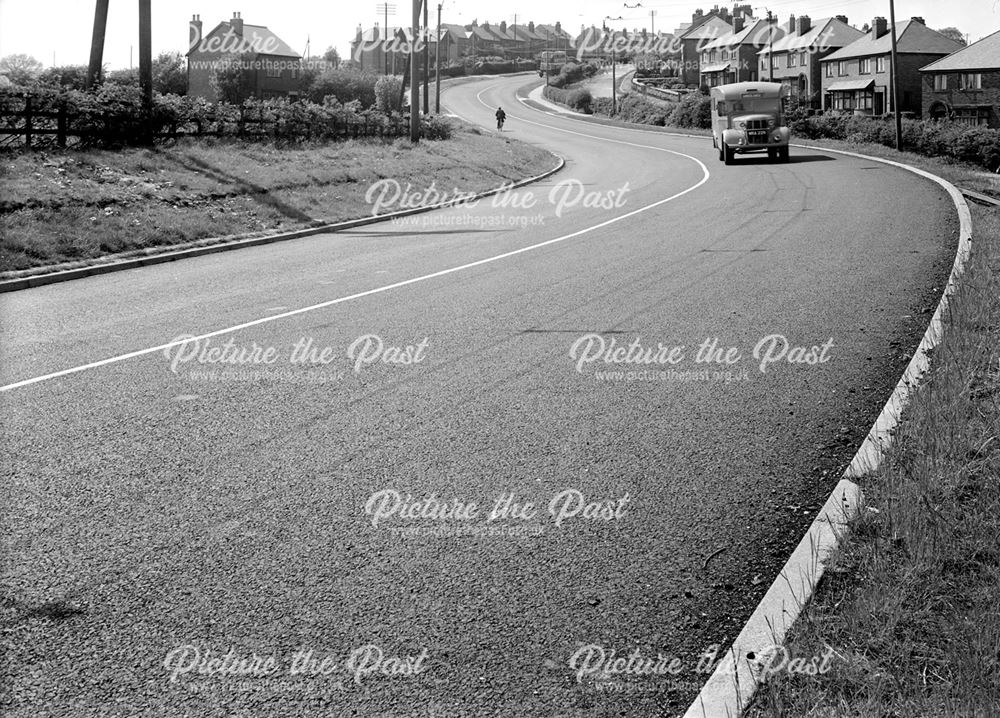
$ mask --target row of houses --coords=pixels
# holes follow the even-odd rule
[[[471,57],[494,56],[532,59],[545,50],[563,51],[583,58],[652,55],[689,87],[709,86],[740,81],[772,80],[786,85],[788,93],[802,104],[830,112],[880,115],[894,110],[891,87],[891,39],[894,32],[897,42],[901,112],[933,118],[949,118],[971,125],[1000,126],[1000,32],[996,32],[967,47],[927,27],[920,16],[897,23],[895,29],[879,16],[859,30],[841,15],[814,21],[806,15],[783,22],[753,16],[751,5],[735,5],[732,9],[715,7],[707,13],[700,10],[672,33],[582,28],[577,36],[570,35],[560,24],[446,24],[423,40],[430,44],[431,56],[447,63]],[[238,12],[231,18],[204,34],[200,15],[192,19],[188,66],[190,94],[215,99],[210,79],[213,67],[228,55],[254,55],[251,94],[264,98],[296,95],[303,57],[264,26],[245,24]],[[352,46],[352,59],[367,70],[402,72],[413,40],[408,28],[389,28],[388,32],[377,27],[366,32],[359,28]]]

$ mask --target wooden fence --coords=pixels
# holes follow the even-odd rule
[[[297,141],[315,139],[340,140],[373,137],[401,137],[409,135],[409,124],[400,117],[373,120],[361,115],[358,120],[346,120],[330,117],[301,118],[278,116],[266,108],[239,108],[235,111],[211,113],[195,118],[154,117],[144,122],[139,114],[83,113],[71,109],[63,102],[44,101],[29,94],[9,95],[0,96],[0,149],[25,148],[115,146],[167,141],[188,137],[224,137]]]

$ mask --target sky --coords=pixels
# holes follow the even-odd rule
[[[206,0],[153,0],[153,51],[187,51],[189,22],[193,14],[200,14],[206,31],[239,11],[247,24],[265,25],[303,55],[309,42],[314,55],[333,45],[345,57],[359,23],[367,28],[382,20],[378,0],[230,0],[224,3]],[[670,31],[689,19],[695,8],[709,10],[717,3],[692,0],[552,0],[525,2],[520,10],[516,0],[499,4],[494,0],[443,0],[442,20],[447,23],[508,22],[560,23],[575,35],[582,25],[601,25],[606,17],[617,18],[607,23],[616,28],[648,28]],[[0,0],[0,56],[18,53],[30,54],[45,65],[84,64],[88,61],[95,3],[91,0]],[[930,28],[958,27],[972,42],[1000,29],[1000,0],[895,0],[897,21],[922,15]],[[746,0],[738,4],[754,4],[756,15],[765,17],[769,8],[784,23],[790,14],[808,14],[813,19],[843,14],[858,28],[876,16],[889,17],[889,0]],[[138,0],[111,0],[104,60],[112,70],[138,65]],[[412,5],[406,0],[395,0],[396,15],[389,18],[390,25],[408,24]],[[431,23],[436,22],[436,0],[431,0]]]

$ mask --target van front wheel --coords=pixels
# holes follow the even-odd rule
[[[725,161],[725,146],[724,144],[720,144],[718,148],[718,153],[720,162],[721,161]]]

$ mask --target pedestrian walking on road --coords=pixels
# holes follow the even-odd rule
[[[506,118],[506,114],[502,108],[503,107],[499,107],[496,113],[497,125],[498,131],[502,132],[504,123]]]

